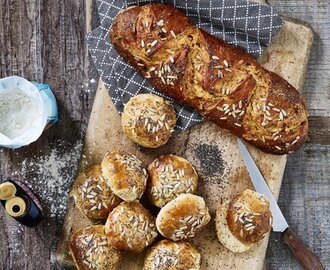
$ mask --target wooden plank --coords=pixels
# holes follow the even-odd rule
[[[60,112],[60,120],[57,126],[46,131],[38,141],[27,147],[15,150],[0,149],[0,178],[4,179],[12,174],[16,179],[23,180],[33,186],[38,182],[34,179],[45,177],[43,172],[22,171],[20,165],[24,158],[32,162],[50,154],[52,150],[58,147],[59,142],[67,144],[62,151],[71,152],[74,144],[81,139],[80,133],[87,121],[92,102],[92,96],[86,92],[85,84],[87,79],[84,71],[87,64],[84,59],[86,54],[85,41],[85,28],[84,1],[40,1],[0,0],[0,78],[12,75],[19,75],[31,80],[48,82],[57,96]],[[0,237],[1,241],[0,252],[0,270],[12,269],[16,270],[51,269],[55,267],[54,254],[57,246],[62,220],[60,216],[50,219],[49,200],[44,200],[47,218],[36,228],[25,228],[4,213],[3,207],[0,207]],[[55,199],[63,201],[63,194],[57,194]],[[39,189],[47,187],[46,181],[43,186],[35,187]]]
[[[329,1],[325,0],[314,1],[294,0],[268,0],[269,4],[273,5],[279,13],[308,22],[315,31],[315,40],[311,56],[308,67],[306,82],[304,86],[303,93],[306,98],[309,110],[310,116],[329,117],[330,115],[329,89],[330,83],[330,70],[329,66],[330,52],[330,31],[329,26],[330,6]]]
[[[315,33],[315,38],[309,63],[303,93],[306,98],[310,113],[309,122],[309,137],[306,146],[297,153],[290,156],[284,176],[279,203],[290,225],[315,252],[324,266],[330,265],[330,224],[327,220],[329,216],[330,192],[329,187],[330,181],[328,164],[330,151],[330,142],[329,138],[330,124],[329,118],[330,112],[330,99],[329,95],[330,75],[330,31],[329,25],[330,7],[329,1],[279,0],[268,0],[270,4],[274,5],[275,9],[282,14],[306,21],[312,26]],[[301,269],[286,246],[282,246],[279,235],[273,234],[271,238],[267,254],[270,269]]]
[[[329,137],[330,131],[330,117],[310,116],[309,119],[309,124],[311,128],[310,129],[308,135],[308,143],[311,144],[315,144],[330,145],[330,135]]]
[[[220,204],[222,200],[239,191],[251,186],[246,170],[239,156],[240,154],[236,146],[235,137],[211,123],[207,122],[194,127],[190,130],[174,138],[163,148],[155,150],[138,149],[135,145],[126,138],[122,132],[120,124],[120,118],[109,97],[103,84],[101,83],[96,96],[86,136],[84,154],[87,158],[82,160],[80,169],[92,164],[96,164],[100,162],[105,152],[109,150],[122,149],[137,155],[146,165],[157,155],[163,153],[175,153],[185,156],[195,165],[200,175],[199,191],[205,198],[214,217],[214,209]],[[288,20],[283,28],[266,53],[260,58],[260,62],[269,69],[281,75],[291,82],[297,89],[302,87],[313,36],[310,28],[295,21]],[[244,254],[233,254],[220,245],[214,233],[213,222],[193,241],[203,254],[203,269],[216,269],[220,268],[227,269],[239,268],[244,269],[262,269],[267,245],[268,237]],[[268,155],[250,147],[252,153],[275,195],[278,196],[286,160],[286,156],[278,156]],[[58,261],[67,267],[73,266],[67,248],[67,240],[71,232],[90,222],[79,214],[71,200],[66,218],[62,238],[59,246]],[[142,265],[143,255],[135,256],[126,255],[121,269],[140,269]],[[204,159],[204,155],[211,157],[217,157]],[[211,160],[215,164],[210,164]]]
[[[294,154],[289,158],[285,172],[279,200],[279,206],[283,211],[290,226],[315,253],[323,265],[327,268],[330,264],[330,225],[329,221],[330,209],[330,169],[329,165],[330,155],[330,145],[315,145],[307,144],[303,149]],[[267,253],[267,257],[270,269],[288,269],[292,270],[301,269],[286,245],[283,245],[279,234],[272,234],[269,247]]]

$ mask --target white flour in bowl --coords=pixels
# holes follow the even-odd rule
[[[41,113],[41,105],[39,101],[28,95],[18,88],[10,88],[0,92],[0,133],[11,139],[18,137],[25,133],[32,125],[33,127],[35,121],[40,121]]]

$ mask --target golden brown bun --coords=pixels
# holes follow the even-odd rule
[[[110,188],[106,183],[102,176],[101,168],[100,164],[89,168],[80,173],[74,183],[71,193],[75,201],[75,204],[82,213],[90,219],[105,220],[114,207],[118,205],[121,201],[121,199],[115,195],[113,193]]]
[[[241,241],[251,243],[255,243],[261,240],[270,230],[272,226],[272,214],[269,208],[270,204],[267,198],[263,195],[252,190],[247,189],[241,194],[237,195],[230,201],[228,210],[227,215],[227,221],[229,228],[234,235]]]
[[[137,199],[140,199],[144,192],[146,187],[147,178],[147,172],[140,161],[133,155],[128,154],[124,152],[114,151],[106,154],[101,164],[102,168],[102,173],[104,178],[112,189],[113,193],[125,201],[133,201]]]
[[[281,77],[264,69],[253,57],[239,48],[229,44],[211,35],[199,28],[188,18],[177,9],[167,5],[153,3],[124,10],[115,19],[109,32],[110,40],[118,53],[158,90],[180,103],[193,108],[206,118],[239,137],[247,141],[263,151],[275,154],[284,154],[289,153],[299,148],[307,138],[308,126],[307,108],[304,99],[296,89]]]
[[[142,205],[136,201],[134,202],[123,202],[119,205],[110,213],[105,225],[105,233],[109,236],[110,242],[113,246],[122,251],[141,252],[146,247],[150,245],[158,235],[155,225],[155,220],[149,211],[145,209]]]
[[[120,262],[121,256],[120,252],[110,245],[108,238],[105,234],[103,225],[94,225],[77,231],[73,233],[70,239],[69,246],[70,252],[72,256],[74,262],[77,269],[82,270],[112,270],[119,269],[118,267]]]
[[[170,239],[174,241],[182,240],[192,238],[200,231],[204,228],[209,221],[210,217],[208,209],[205,203],[203,198],[195,195],[189,194],[181,194],[176,198],[165,205],[160,211],[156,219],[156,225],[159,232],[161,234],[165,237]]]
[[[185,270],[190,269],[199,270],[201,262],[201,256],[194,246],[187,242],[181,241],[175,242],[168,240],[162,240],[151,247],[147,252],[144,262],[144,270]]]
[[[246,243],[242,242],[235,237],[230,230],[228,226],[227,219],[226,219],[228,207],[229,202],[223,204],[217,209],[215,221],[216,226],[216,230],[217,236],[220,242],[221,243],[228,249],[233,252],[237,253],[241,253],[246,251],[250,249],[253,245],[253,243]]]
[[[157,158],[150,164],[148,168],[149,178],[147,188],[147,192],[150,202],[156,206],[161,207],[179,195],[183,193],[193,193],[196,191],[198,179],[198,176],[193,166],[185,159],[181,157],[173,155],[162,155]]]
[[[232,200],[225,203],[217,210],[216,221],[216,230],[220,242],[233,252],[243,252],[247,250],[255,243],[259,241],[270,231],[272,224],[272,215],[269,206],[269,202],[265,196],[248,189],[242,193],[235,196]]]
[[[140,94],[131,98],[124,108],[122,116],[122,126],[125,134],[133,141],[142,146],[150,148],[156,148],[165,144],[170,138],[176,123],[176,114],[173,106],[163,98],[159,96],[151,94]]]

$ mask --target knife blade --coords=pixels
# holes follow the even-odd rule
[[[250,176],[252,182],[257,192],[265,195],[268,199],[270,203],[270,209],[272,213],[273,217],[273,223],[272,227],[274,232],[281,232],[284,241],[289,247],[295,257],[304,269],[309,270],[324,270],[324,268],[316,256],[303,242],[289,227],[280,209],[269,188],[267,183],[262,175],[260,171],[249,152],[245,146],[239,138],[237,138],[238,145],[241,151],[245,165],[247,169]]]
[[[273,217],[273,230],[277,232],[283,232],[289,227],[281,211],[270,190],[265,180],[260,171],[256,165],[252,157],[245,146],[239,138],[238,140],[238,144],[242,154],[243,158],[245,164],[249,174],[252,182],[257,192],[265,195],[268,199],[270,203],[270,209],[272,213]]]

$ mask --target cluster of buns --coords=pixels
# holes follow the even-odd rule
[[[126,104],[122,116],[122,127],[125,134],[136,143],[144,147],[151,148],[156,148],[165,144],[169,139],[174,130],[176,122],[176,114],[173,105],[163,98],[159,96],[151,94],[140,94],[133,97]]]
[[[200,269],[201,256],[193,246],[185,241],[195,237],[208,223],[211,218],[203,197],[192,194],[197,190],[198,176],[193,166],[184,158],[173,155],[162,155],[155,159],[146,170],[141,161],[134,156],[124,152],[114,151],[105,155],[101,165],[95,165],[85,170],[78,176],[71,192],[77,207],[88,218],[101,221],[105,221],[105,225],[95,225],[73,232],[70,242],[70,251],[78,269],[117,269],[120,262],[121,252],[128,252],[139,253],[152,244],[159,234],[167,239],[154,244],[147,252],[144,263],[144,270],[161,269]],[[272,215],[269,208],[270,204],[266,197],[251,190],[247,190],[221,205],[216,214],[216,232],[220,242],[232,252],[243,252],[247,250],[260,240],[270,231],[272,224]],[[139,201],[145,191],[150,203],[160,208],[156,219]]]
[[[251,248],[256,243],[262,239],[270,230],[272,226],[272,215],[270,209],[270,204],[267,198],[263,195],[248,189],[242,193],[237,195],[231,200],[224,203],[218,210],[216,216],[216,230],[219,241],[231,251],[239,253],[244,252]]]
[[[203,198],[193,194],[197,189],[198,176],[194,168],[188,161],[181,157],[173,155],[164,155],[157,158],[150,164],[147,171],[143,166],[142,162],[134,156],[124,152],[114,151],[105,155],[100,165],[93,166],[85,170],[78,176],[71,192],[77,207],[88,218],[102,221],[106,220],[104,225],[91,226],[73,233],[70,242],[70,251],[76,265],[79,269],[117,269],[120,259],[120,252],[141,252],[155,241],[159,233],[168,240],[158,242],[148,251],[145,260],[145,269],[200,269],[200,254],[192,245],[181,240],[193,238],[197,234],[206,226],[210,219],[210,215]],[[140,204],[139,200],[145,192],[152,204],[161,208],[156,218],[145,208]]]

